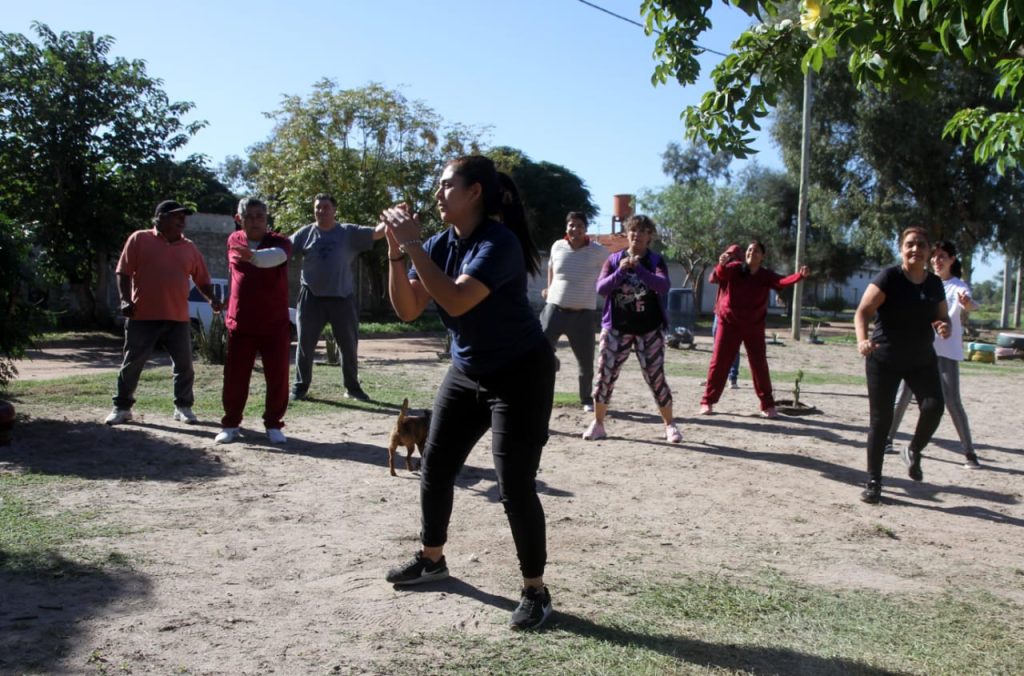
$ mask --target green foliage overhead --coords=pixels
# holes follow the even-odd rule
[[[958,62],[994,75],[989,90],[993,98],[1005,104],[1002,110],[985,105],[971,105],[952,113],[944,132],[962,141],[975,140],[974,159],[980,162],[994,161],[1000,173],[1024,161],[1024,45],[1024,3],[1019,0],[803,0],[800,17],[782,18],[781,11],[793,4],[774,0],[726,0],[747,14],[764,21],[742,33],[732,45],[733,51],[712,72],[713,90],[705,94],[698,105],[687,108],[683,114],[690,138],[704,138],[713,151],[726,150],[741,158],[753,153],[751,132],[760,129],[760,120],[767,116],[782,88],[809,68],[819,71],[839,54],[849,55],[845,62],[835,61],[831,67],[844,67],[855,86],[920,94],[942,95],[930,77],[941,60]],[[658,32],[654,55],[659,61],[652,78],[655,83],[676,79],[683,85],[696,83],[699,75],[700,36],[712,26],[707,14],[714,0],[643,0],[641,7],[648,33]]]
[[[158,80],[147,75],[143,61],[107,57],[114,39],[85,32],[56,34],[43,24],[32,24],[39,42],[17,33],[0,33],[0,208],[15,222],[30,226],[34,243],[42,249],[42,265],[59,281],[68,281],[82,314],[99,319],[111,317],[106,306],[106,285],[112,261],[130,230],[145,225],[158,199],[189,196],[169,194],[156,164],[165,163],[203,126],[202,122],[186,123],[182,118],[192,109],[192,103],[169,101]]]

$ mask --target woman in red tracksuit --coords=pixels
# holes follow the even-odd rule
[[[704,394],[701,403],[701,414],[709,415],[723,392],[729,369],[738,353],[741,342],[746,349],[754,387],[760,402],[760,415],[770,418],[777,417],[766,355],[765,340],[765,323],[769,291],[777,291],[797,283],[811,273],[805,265],[797,273],[784,277],[762,266],[765,255],[765,247],[760,241],[754,240],[746,247],[745,262],[729,261],[728,254],[722,253],[713,274],[722,280],[722,294],[718,301],[717,310],[719,321]]]

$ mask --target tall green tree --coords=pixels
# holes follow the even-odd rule
[[[713,182],[720,179],[728,182],[731,178],[730,165],[733,158],[728,152],[712,153],[703,139],[698,139],[684,147],[676,142],[670,142],[662,156],[662,170],[676,183],[692,184]]]
[[[713,89],[683,113],[690,136],[704,138],[713,150],[727,150],[740,157],[753,153],[751,132],[759,129],[785,84],[799,77],[801,68],[821,71],[824,64],[841,54],[849,58],[833,61],[831,67],[844,68],[855,86],[941,95],[930,75],[938,60],[957,62],[993,75],[989,90],[992,98],[1003,103],[999,109],[983,104],[963,107],[952,114],[944,131],[963,142],[975,139],[974,158],[981,162],[994,161],[1000,173],[1024,161],[1024,86],[1024,4],[1017,0],[803,0],[799,18],[781,16],[793,3],[778,0],[725,0],[761,22],[740,34],[731,46],[733,50],[711,73]],[[674,79],[685,85],[695,83],[700,75],[700,36],[712,27],[708,14],[714,0],[643,0],[641,7],[648,33],[658,32],[654,54],[659,61],[652,78],[656,83]]]
[[[169,160],[205,123],[183,121],[193,104],[169,101],[158,80],[147,75],[144,61],[108,57],[114,38],[86,32],[55,33],[44,24],[34,23],[38,42],[17,33],[0,33],[0,209],[15,222],[30,226],[35,244],[43,249],[41,265],[69,284],[80,313],[97,321],[109,321],[112,315],[106,297],[113,262],[128,232],[145,225],[157,199],[171,195],[153,189],[161,187],[153,163]]]
[[[382,209],[397,202],[405,202],[415,211],[431,217],[437,178],[449,158],[479,150],[479,130],[445,122],[436,112],[422,102],[409,100],[401,93],[378,84],[352,89],[342,89],[328,79],[317,82],[309,96],[285,96],[279,109],[267,115],[276,122],[269,139],[250,148],[248,162],[234,159],[228,163],[259,193],[270,199],[279,225],[287,232],[313,221],[313,197],[320,192],[331,192],[338,202],[338,219],[361,224],[375,224]]]
[[[970,271],[972,253],[980,246],[989,244],[1021,219],[1016,205],[1024,201],[1024,184],[1014,172],[1000,175],[993,163],[977,164],[970,149],[940,133],[955,110],[991,101],[991,75],[947,61],[939,64],[930,76],[941,85],[943,96],[930,99],[909,98],[871,87],[858,91],[838,69],[825,69],[816,81],[816,102],[811,122],[811,181],[839,197],[829,208],[848,219],[850,240],[879,257],[887,257],[897,232],[913,223],[926,224],[935,236],[955,241],[964,259],[966,273]],[[802,127],[800,90],[790,89],[781,96],[772,132],[792,173],[798,171]]]
[[[488,149],[486,154],[494,160],[499,169],[509,174],[517,184],[525,207],[531,236],[541,249],[545,249],[554,241],[565,235],[565,216],[570,210],[584,213],[589,220],[599,212],[584,181],[570,170],[560,165],[545,161],[535,162],[520,150],[503,146]]]
[[[704,183],[672,184],[659,190],[642,193],[638,201],[642,210],[659,225],[659,247],[666,257],[681,263],[686,277],[678,282],[680,286],[693,288],[698,305],[697,311],[701,313],[700,300],[707,273],[727,246],[752,236],[763,238],[772,237],[774,227],[765,216],[771,208],[763,202],[743,195],[735,187]]]
[[[266,197],[275,215],[275,224],[287,233],[313,221],[313,197],[320,192],[330,192],[338,202],[338,220],[366,225],[375,224],[382,209],[401,201],[423,215],[427,231],[438,228],[434,191],[445,162],[450,158],[479,150],[479,130],[446,122],[423,102],[409,100],[401,93],[374,83],[357,89],[342,89],[327,78],[316,83],[308,96],[285,96],[279,109],[267,115],[276,122],[269,138],[251,147],[248,159],[228,158],[225,177],[248,186],[251,191]],[[370,273],[372,312],[383,311],[387,304],[383,242],[362,257]]]

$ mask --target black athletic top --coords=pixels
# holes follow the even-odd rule
[[[874,354],[883,361],[899,361],[903,366],[934,360],[934,330],[931,323],[938,318],[938,305],[946,300],[943,286],[939,276],[929,272],[922,283],[914,284],[904,274],[901,265],[883,269],[871,282],[885,293],[886,299],[878,308],[871,339],[879,347]]]

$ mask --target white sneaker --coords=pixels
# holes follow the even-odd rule
[[[239,436],[239,428],[235,427],[230,428],[223,428],[220,433],[217,434],[215,438],[215,443],[222,444],[230,443],[236,441]]]
[[[267,436],[270,442],[274,444],[283,444],[287,442],[287,439],[283,432],[278,428],[267,428],[266,431]]]
[[[119,409],[115,407],[106,417],[104,420],[104,424],[109,425],[116,425],[125,423],[133,420],[133,416],[130,409]]]
[[[594,409],[593,410],[593,405],[589,404],[583,404],[582,411],[588,413],[592,413]]]
[[[192,411],[190,407],[175,407],[173,415],[174,420],[186,423],[187,424],[194,424],[198,422],[198,419]]]
[[[680,431],[674,423],[665,426],[666,440],[671,443],[681,443],[682,439],[682,435]]]
[[[590,425],[586,431],[583,434],[582,438],[585,440],[598,440],[607,438],[607,436],[603,424],[599,423],[595,420]]]
[[[730,384],[730,389],[738,389],[739,387],[737,381],[731,379]]]

